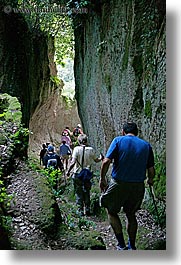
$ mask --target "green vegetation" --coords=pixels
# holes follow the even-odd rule
[[[19,124],[20,124],[22,118],[21,107],[21,106],[17,98],[15,97],[13,97],[5,93],[6,94],[0,94],[0,124],[3,124],[3,121],[9,122],[13,122]]]
[[[52,189],[52,194],[58,204],[61,215],[61,222],[56,224],[56,231],[52,230],[52,234],[50,236],[54,240],[59,242],[62,238],[66,238],[66,246],[68,246],[72,249],[80,249],[84,250],[93,249],[105,249],[104,243],[100,240],[100,236],[99,232],[95,231],[96,227],[95,223],[86,217],[79,216],[78,208],[75,202],[75,197],[73,183],[71,178],[67,180],[66,185],[65,184],[65,180],[62,174],[59,171],[58,180],[58,188],[56,191],[54,187],[56,181],[57,175],[57,170],[50,170],[52,171],[42,169],[38,163],[38,161],[34,159],[29,159],[29,165],[32,169],[38,173],[38,184],[37,179],[35,180],[38,193],[40,194],[44,194],[44,199],[45,205],[43,206],[44,210],[47,209],[47,218],[51,216],[51,207],[49,202],[46,203],[47,197],[51,197],[51,194],[47,194],[45,182]],[[45,217],[42,215],[41,219],[41,223],[44,221],[47,225],[47,220],[44,220]]]
[[[11,218],[6,214],[11,202],[12,202],[14,195],[12,194],[7,194],[7,178],[9,173],[14,170],[15,161],[17,158],[24,159],[27,155],[27,151],[29,136],[29,130],[25,128],[21,125],[21,116],[22,118],[21,108],[20,104],[16,97],[12,97],[7,94],[0,94],[0,151],[1,149],[0,158],[1,165],[0,172],[0,224],[2,228],[5,232],[3,233],[9,234],[10,230],[10,226]]]
[[[154,187],[155,185],[155,194],[159,199],[167,197],[166,196],[166,167],[165,158],[162,159],[156,155],[155,156],[155,169],[156,173],[155,182]]]
[[[153,191],[154,199],[158,210],[158,214],[157,214],[151,193],[150,192],[149,187],[146,187],[146,191],[145,200],[143,206],[150,212],[154,219],[157,224],[164,228],[166,227],[166,168],[165,163],[162,159],[157,156],[155,156],[155,169],[156,173],[154,182]]]
[[[11,195],[7,194],[7,190],[5,186],[4,182],[1,178],[2,178],[1,172],[0,174],[0,205],[4,205],[2,206],[8,208],[10,205],[11,200],[13,199],[13,195]]]
[[[43,176],[44,176],[47,181],[48,184],[52,191],[52,193],[59,202],[61,213],[63,220],[64,224],[66,224],[68,228],[74,231],[81,230],[87,230],[90,226],[94,226],[94,223],[90,221],[83,217],[80,217],[78,213],[78,208],[75,203],[75,197],[73,183],[71,179],[65,180],[63,173],[59,170],[47,169],[41,169],[39,165],[37,160],[34,160],[30,159],[29,162],[29,166],[34,170]],[[57,188],[55,189],[56,184],[57,184]]]
[[[62,79],[64,83],[63,91],[61,91],[61,95],[66,104],[67,108],[71,108],[75,101],[75,89],[73,68],[74,50],[74,41],[73,22],[72,17],[76,14],[76,10],[86,6],[88,3],[88,1],[53,1],[45,0],[41,1],[35,0],[18,0],[18,6],[26,20],[29,26],[30,32],[34,33],[39,32],[43,33],[49,38],[53,38],[54,42],[55,50],[55,55],[54,59],[57,66],[58,72],[58,76],[50,76],[50,80],[58,87],[60,84]],[[29,12],[23,12],[23,10],[29,10]],[[66,73],[68,69],[70,73]]]
[[[152,109],[151,102],[152,101],[148,100],[145,102],[145,106],[144,110],[145,114],[148,118],[152,118]]]
[[[61,80],[56,76],[50,76],[50,80],[54,83],[57,85],[55,86],[59,86],[61,84]]]
[[[72,25],[72,21],[68,15],[70,10],[68,4],[62,3],[66,1],[57,1],[41,0],[43,1],[35,0],[18,0],[18,6],[20,11],[22,10],[23,15],[28,23],[30,31],[34,32],[39,31],[43,32],[47,35],[55,39],[55,44],[56,52],[55,57],[57,65],[58,64],[64,65],[64,58],[74,58],[74,37]],[[23,10],[27,10],[27,12],[23,12]]]

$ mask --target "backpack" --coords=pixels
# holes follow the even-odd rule
[[[91,179],[93,178],[93,172],[88,169],[83,167],[84,163],[84,158],[85,146],[83,146],[83,152],[81,165],[77,159],[77,161],[79,165],[80,165],[82,169],[81,169],[80,173],[76,173],[75,176],[75,180],[76,178],[79,182],[79,186],[80,185],[82,186],[84,191],[90,190],[92,185]]]
[[[92,172],[88,169],[87,168],[83,168],[80,173],[78,173],[76,177],[80,180],[81,180],[81,182],[83,186],[84,189],[86,190],[90,190],[92,185],[91,179],[93,178],[93,172]]]
[[[57,167],[57,161],[56,154],[48,154],[48,158],[49,156],[47,163],[47,168],[53,167],[55,170]]]
[[[75,128],[73,132],[73,135],[77,137],[80,133],[80,132],[79,128]]]

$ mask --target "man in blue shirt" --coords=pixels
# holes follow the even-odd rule
[[[128,122],[123,125],[122,136],[119,136],[113,139],[113,140],[102,163],[100,180],[99,185],[102,192],[104,192],[101,196],[101,205],[107,209],[109,220],[118,241],[117,249],[121,250],[125,250],[129,249],[134,250],[136,249],[135,245],[137,229],[137,222],[135,214],[140,207],[144,196],[144,182],[146,178],[146,171],[148,174],[148,184],[153,186],[153,179],[155,174],[153,153],[151,145],[147,142],[137,137],[138,131],[137,125],[132,122]],[[127,231],[129,238],[128,243],[128,247],[126,247],[123,235],[121,221],[118,215],[121,209],[121,206],[126,214],[127,220]],[[106,174],[112,161],[113,160],[112,177],[110,184],[107,183]]]

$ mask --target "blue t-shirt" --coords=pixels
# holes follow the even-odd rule
[[[143,182],[146,178],[146,169],[154,166],[154,161],[153,152],[150,144],[136,136],[129,135],[124,136],[119,136],[114,139],[111,144],[107,152],[106,157],[112,160],[114,160],[112,172],[112,179],[119,180],[125,182]]]
[[[65,144],[61,144],[60,147],[60,154],[61,156],[71,154],[71,150],[69,146],[70,145]]]

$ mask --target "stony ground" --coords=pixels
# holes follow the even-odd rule
[[[34,183],[34,178],[37,173],[31,170],[23,163],[17,168],[16,173],[10,174],[10,184],[8,188],[8,194],[14,194],[10,209],[9,211],[12,217],[12,240],[16,242],[14,247],[15,249],[18,241],[18,248],[21,248],[21,246],[26,246],[27,250],[31,245],[31,249],[45,249],[49,250],[54,249],[72,249],[68,246],[66,246],[66,238],[62,239],[62,243],[55,241],[51,240],[47,240],[47,236],[40,230],[37,224],[33,221],[31,217],[41,206],[36,193]],[[153,220],[146,210],[140,210],[137,215],[139,227],[146,229],[146,233],[142,235],[138,240],[141,241],[141,240],[148,241],[148,249],[152,249],[152,246],[156,241],[161,240],[165,241],[166,232],[161,230],[158,226],[156,226]],[[101,221],[98,217],[94,216],[89,217],[85,217],[89,220],[94,222],[96,227],[92,228],[100,232],[101,237],[105,243],[107,250],[116,250],[116,241],[112,230],[110,226],[107,221]],[[124,219],[124,215],[120,216]]]

